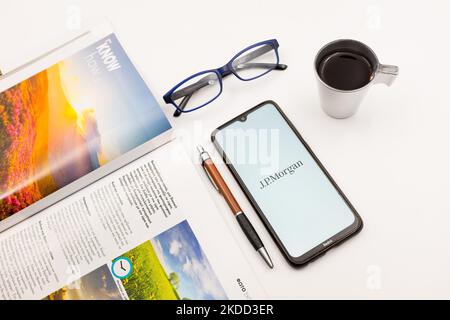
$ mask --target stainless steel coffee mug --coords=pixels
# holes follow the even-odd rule
[[[329,43],[322,47],[315,58],[314,65],[318,83],[321,106],[325,113],[334,118],[342,119],[347,118],[355,114],[361,102],[371,86],[377,83],[383,83],[389,86],[393,83],[399,72],[399,68],[397,66],[381,64],[376,55],[368,46],[358,41],[349,39],[341,39]]]

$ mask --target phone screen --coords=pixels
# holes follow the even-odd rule
[[[299,257],[316,247],[323,244],[337,234],[353,224],[356,218],[352,210],[293,130],[273,104],[267,103],[217,131],[215,135],[215,141],[220,147],[262,213],[273,229],[285,248],[292,257]]]

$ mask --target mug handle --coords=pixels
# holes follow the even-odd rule
[[[387,86],[391,86],[394,81],[399,73],[399,67],[397,66],[380,64],[376,76],[375,74],[374,83],[383,83],[387,85]]]

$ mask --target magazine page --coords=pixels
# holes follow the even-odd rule
[[[17,225],[0,234],[0,299],[48,299],[52,300],[81,299],[249,299],[265,298],[264,293],[242,253],[209,195],[191,161],[178,141],[173,141],[157,149]]]
[[[104,31],[96,34],[88,34],[88,38],[83,37],[20,71],[0,81],[0,231],[56,202],[169,140],[171,126],[148,87],[135,68],[114,33]]]

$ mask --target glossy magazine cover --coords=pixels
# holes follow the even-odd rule
[[[109,35],[38,73],[0,93],[0,221],[10,217],[119,157],[169,130],[171,126],[149,89],[135,68],[114,34]]]

